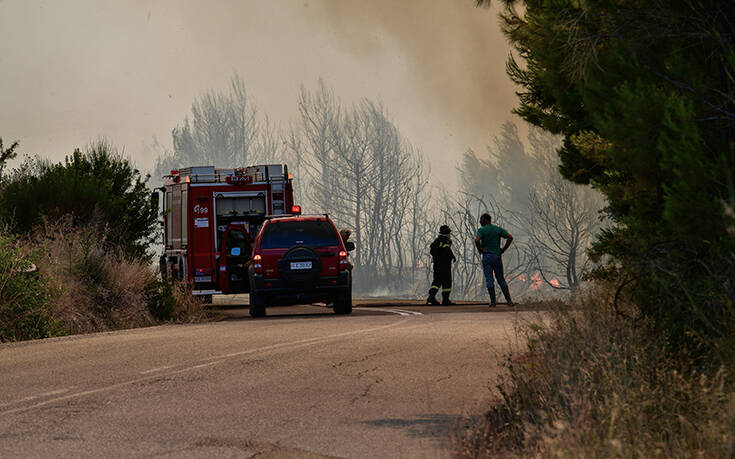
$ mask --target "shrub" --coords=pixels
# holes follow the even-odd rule
[[[147,294],[149,311],[158,321],[183,322],[197,322],[205,318],[206,314],[203,301],[193,296],[190,288],[187,284],[180,282],[173,282],[169,280],[155,280],[147,286]]]
[[[34,250],[41,255],[37,262],[40,270],[58,292],[57,304],[53,314],[70,333],[81,333],[147,326],[163,321],[176,322],[194,322],[202,320],[205,316],[204,305],[192,296],[189,288],[185,284],[161,281],[148,264],[140,259],[126,257],[121,250],[109,247],[107,243],[108,234],[96,224],[80,228],[76,226],[71,216],[66,216],[58,221],[52,222],[46,219],[34,229],[32,239],[24,240],[28,250]]]
[[[42,224],[35,227],[31,237],[24,240],[29,248],[43,254],[38,261],[39,269],[59,291],[55,315],[71,333],[85,333],[150,325],[155,323],[148,310],[145,288],[156,277],[145,262],[126,257],[121,250],[107,247],[108,234],[94,224],[84,227],[77,226],[70,215],[54,222],[44,219]]]
[[[20,249],[16,246],[14,238],[0,234],[0,341],[11,341],[43,338],[65,334],[65,330],[62,324],[54,318],[54,307],[55,293],[45,278],[36,272],[29,272],[34,267],[33,262],[38,258],[38,254]]]
[[[681,354],[674,358],[666,350],[666,343],[651,340],[644,326],[636,326],[600,303],[598,294],[595,301],[588,300],[572,307],[560,305],[549,312],[546,319],[524,326],[526,342],[523,352],[508,356],[505,372],[498,385],[499,398],[480,424],[460,435],[458,456],[479,457],[517,455],[588,457],[609,456],[638,457],[661,456],[728,456],[735,446],[735,398],[727,382],[729,374],[724,370],[706,372],[698,369],[693,359]]]
[[[92,145],[84,152],[77,150],[62,163],[54,164],[38,159],[27,161],[7,177],[3,184],[0,196],[0,217],[11,226],[11,230],[18,234],[30,234],[45,218],[56,220],[68,215],[72,215],[71,223],[77,228],[87,228],[94,225],[96,231],[104,231],[106,244],[120,251],[127,257],[148,259],[147,249],[157,229],[156,221],[157,207],[151,203],[149,190],[146,185],[147,179],[107,142],[101,140]]]

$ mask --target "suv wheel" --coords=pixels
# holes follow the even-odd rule
[[[352,310],[352,302],[351,285],[349,285],[347,289],[336,297],[334,303],[334,309],[335,314],[339,314],[344,315],[351,314]]]
[[[266,316],[266,311],[265,298],[258,294],[251,292],[250,295],[250,307],[249,312],[252,317],[262,317]]]

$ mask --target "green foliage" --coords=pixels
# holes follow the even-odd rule
[[[559,152],[562,175],[578,183],[591,184],[607,195],[609,215],[616,226],[601,235],[592,253],[598,261],[609,263],[598,272],[614,275],[626,282],[645,315],[653,319],[653,328],[666,336],[673,350],[698,348],[701,354],[732,361],[735,332],[735,240],[732,234],[733,218],[726,213],[735,201],[735,11],[730,1],[718,0],[629,1],[525,0],[522,8],[507,9],[503,16],[504,30],[525,63],[524,67],[511,59],[507,68],[512,79],[524,88],[516,112],[533,124],[565,137]]]
[[[146,287],[146,294],[148,309],[151,315],[159,321],[166,322],[196,322],[204,320],[208,315],[204,308],[204,304],[200,299],[193,296],[189,285],[178,282],[172,282],[169,280],[152,280]]]
[[[0,218],[9,223],[12,231],[19,234],[28,234],[45,218],[58,221],[63,215],[72,214],[74,226],[95,225],[106,237],[105,242],[111,247],[119,248],[128,257],[148,259],[147,249],[156,232],[157,208],[151,203],[149,190],[146,185],[148,177],[144,177],[108,143],[99,140],[85,152],[77,150],[62,163],[53,164],[37,159],[28,161],[7,178],[0,191]]]
[[[174,296],[173,286],[171,282],[166,280],[153,280],[146,288],[146,293],[148,300],[148,308],[152,316],[158,320],[163,321],[172,319],[177,306],[177,302]]]
[[[17,155],[16,149],[19,143],[18,141],[13,142],[8,148],[4,148],[3,145],[2,137],[0,137],[0,180],[2,180],[4,168],[8,160],[14,159]]]
[[[37,272],[31,272],[38,254],[27,254],[16,247],[14,239],[0,234],[0,341],[12,341],[43,338],[65,334],[65,329],[53,316],[53,312],[55,297],[55,291],[49,284],[46,279]]]

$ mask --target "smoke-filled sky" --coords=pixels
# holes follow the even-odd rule
[[[406,137],[425,151],[436,177],[454,183],[456,164],[465,148],[482,149],[504,121],[515,117],[509,113],[516,103],[514,87],[505,74],[505,63],[510,49],[499,29],[496,10],[474,8],[474,0],[214,0],[0,0],[0,136],[6,142],[21,140],[20,153],[36,154],[56,160],[100,136],[107,137],[144,169],[152,168],[155,153],[150,148],[154,135],[164,145],[171,144],[170,131],[189,114],[193,99],[207,89],[225,89],[234,71],[240,74],[259,110],[284,126],[295,118],[298,86],[314,87],[320,76],[345,103],[364,96],[382,102]]]

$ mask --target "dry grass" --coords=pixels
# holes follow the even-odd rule
[[[500,395],[496,403],[478,424],[457,436],[457,457],[496,457],[519,456],[565,457],[732,457],[735,453],[735,398],[729,384],[726,370],[702,372],[685,357],[673,358],[663,350],[663,344],[651,340],[640,323],[635,325],[615,313],[604,295],[597,293],[571,307],[561,305],[549,311],[550,323],[527,324],[522,331],[526,338],[525,349],[507,358],[505,374],[497,386]]]
[[[57,297],[54,302],[53,317],[60,322],[68,334],[75,334],[154,325],[161,322],[196,322],[204,319],[206,314],[202,302],[191,296],[186,286],[162,283],[150,266],[139,260],[126,258],[119,250],[112,249],[106,244],[104,231],[95,230],[101,225],[91,225],[87,228],[74,227],[70,218],[55,222],[46,221],[35,230],[32,237],[25,238],[20,244],[25,249],[39,254],[37,264],[42,275],[57,292]],[[162,302],[166,305],[162,313],[160,306]]]
[[[145,292],[147,285],[154,280],[153,273],[142,263],[136,260],[128,260],[115,250],[105,250],[104,235],[92,229],[81,229],[73,227],[68,219],[57,222],[46,222],[38,227],[31,239],[25,241],[42,255],[37,264],[40,270],[60,292],[54,315],[71,334],[144,326],[155,323],[148,310]]]

